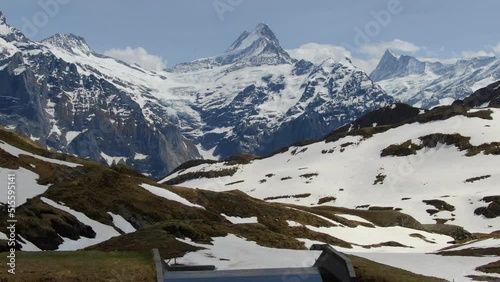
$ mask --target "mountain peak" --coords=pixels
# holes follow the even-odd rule
[[[7,41],[7,42],[24,41],[26,40],[26,37],[19,31],[8,24],[6,19],[3,13],[0,10],[0,37]]]
[[[386,58],[387,59],[392,58],[396,58],[397,60],[397,56],[389,49],[386,49],[382,58]]]
[[[388,49],[387,49],[381,59],[374,71],[370,74],[370,78],[374,81],[379,81],[397,77],[405,76],[411,74],[422,74],[425,70],[425,63],[420,61],[414,57],[406,55],[404,55],[397,57]]]
[[[262,22],[256,26],[255,31],[259,31],[262,34],[272,34],[274,37],[274,34],[270,28],[266,23]]]
[[[341,65],[345,67],[353,68],[357,69],[356,65],[355,67],[352,61],[349,57],[345,57],[340,59],[334,59],[333,57],[329,57],[321,62],[318,66],[323,67],[331,67],[339,65]]]
[[[12,33],[12,30],[8,24],[7,25],[6,19],[2,12],[0,10],[0,35],[4,35],[4,36],[9,34]]]
[[[250,32],[244,31],[229,48],[226,52],[221,55],[207,58],[199,59],[189,63],[182,63],[175,66],[172,71],[180,72],[184,72],[196,70],[203,68],[208,69],[214,66],[229,66],[226,70],[233,71],[246,67],[266,65],[292,64],[296,62],[281,46],[276,36],[266,23],[260,23]]]
[[[319,65],[319,67],[331,67],[336,65],[339,63],[336,60],[331,57],[328,58],[322,61]]]
[[[279,42],[277,38],[273,32],[266,23],[260,22],[252,32],[244,31],[238,38],[229,48],[226,52],[232,52],[245,49],[260,41],[266,41],[266,43],[275,45],[279,46]]]
[[[93,51],[86,42],[84,38],[73,34],[62,34],[58,33],[46,39],[42,40],[42,43],[58,48],[62,49],[76,55],[81,54],[88,55],[94,52]]]
[[[257,25],[256,29],[269,29],[269,27],[266,23],[262,22],[261,22]]]
[[[257,25],[252,32],[244,31],[220,59],[225,63],[232,63],[239,62],[245,65],[263,65],[290,64],[295,61],[290,56],[280,45],[279,41],[274,33],[267,24],[262,22]]]
[[[263,22],[260,22],[256,27],[253,32],[256,33],[260,34],[260,35],[269,39],[273,41],[278,41],[277,37],[267,24]]]
[[[383,67],[388,65],[392,65],[398,62],[399,58],[393,53],[388,49],[386,49],[386,50],[381,58],[381,59],[377,67],[374,71],[374,73],[376,69],[380,67]]]

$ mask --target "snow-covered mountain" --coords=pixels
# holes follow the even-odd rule
[[[156,177],[168,172],[183,162],[200,156],[194,144],[182,136],[178,128],[167,119],[168,109],[160,104],[158,100],[149,94],[150,90],[148,85],[164,81],[164,76],[97,54],[88,46],[83,38],[72,35],[56,35],[41,42],[31,41],[20,32],[6,23],[5,18],[0,15],[0,119],[0,124],[16,132],[29,137],[41,144],[50,148],[110,164],[123,162],[143,172]]]
[[[303,60],[297,61],[284,51],[275,35],[266,24],[261,23],[253,31],[242,33],[224,54],[177,65],[172,70],[154,72],[98,54],[89,47],[83,38],[70,34],[58,34],[40,42],[31,41],[2,21],[2,49],[3,81],[12,86],[3,88],[0,123],[51,148],[110,164],[121,161],[139,170],[157,177],[169,171],[184,161],[200,157],[191,140],[205,156],[225,158],[240,153],[246,153],[266,155],[284,146],[307,139],[319,138],[340,126],[355,119],[364,113],[393,103],[394,99],[371,81],[367,74],[354,66],[348,58],[338,62],[331,59],[317,65]],[[22,106],[27,108],[11,116],[16,103],[19,95],[34,102]],[[10,92],[21,88],[26,89],[23,94]]]
[[[376,68],[369,76],[386,91],[390,95],[402,102],[419,107],[428,108],[439,105],[449,105],[455,100],[464,98],[479,89],[486,86],[491,83],[500,79],[500,60],[495,57],[479,57],[459,60],[453,64],[434,61],[423,61],[413,57],[404,55],[398,57],[387,50]]]
[[[169,76],[173,85],[169,90],[170,95],[163,100],[177,109],[186,109],[197,114],[179,112],[178,117],[186,136],[200,145],[202,150],[223,158],[242,153],[265,155],[284,146],[307,139],[319,138],[340,126],[355,119],[364,113],[394,103],[393,99],[389,96],[377,85],[372,82],[366,73],[354,66],[348,57],[341,61],[327,60],[318,65],[302,60],[298,61],[291,58],[280,46],[276,37],[266,24],[261,23],[251,32],[244,32],[231,46],[225,54],[175,66]]]

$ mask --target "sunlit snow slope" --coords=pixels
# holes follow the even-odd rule
[[[498,195],[498,185],[500,181],[500,122],[500,110],[496,108],[466,109],[457,106],[453,112],[451,107],[426,112],[422,111],[413,118],[406,121],[401,125],[374,125],[359,129],[351,127],[350,132],[335,134],[323,141],[303,146],[292,146],[270,157],[242,162],[223,162],[199,165],[178,171],[163,180],[168,183],[174,182],[182,186],[220,191],[237,189],[257,198],[306,206],[330,205],[354,209],[364,209],[381,207],[399,209],[425,224],[441,223],[445,222],[463,227],[470,232],[483,232],[488,233],[500,228],[497,218],[490,218],[480,215],[480,208],[487,207],[491,201],[488,197]],[[226,173],[208,175],[212,172],[230,171],[234,174]]]

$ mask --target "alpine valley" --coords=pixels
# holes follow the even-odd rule
[[[295,209],[317,212],[324,216],[332,215],[376,225],[375,230],[366,225],[350,228],[343,224],[327,228],[291,224],[351,242],[351,248],[345,249],[340,245],[338,249],[418,273],[443,278],[449,281],[462,281],[475,280],[482,276],[468,271],[468,262],[457,268],[447,264],[459,263],[457,257],[441,261],[434,254],[467,257],[476,252],[473,256],[490,257],[493,262],[491,275],[482,277],[487,281],[497,281],[500,277],[498,269],[500,246],[499,234],[500,200],[498,186],[500,182],[500,112],[500,80],[451,105],[424,110],[403,104],[397,104],[374,111],[318,140],[305,142],[281,149],[270,156],[262,158],[249,155],[243,155],[218,162],[187,162],[160,183],[220,192],[237,190],[264,201],[284,204]],[[413,232],[416,230],[451,236],[456,242],[473,240],[471,244],[457,248],[448,246],[451,240],[440,246],[438,236],[428,240]],[[418,246],[416,237],[429,243],[426,247]],[[368,251],[359,245],[380,246]],[[368,215],[376,211],[381,212],[380,217]]]
[[[480,57],[449,63],[421,60],[405,55],[397,56],[388,50],[370,75],[353,65],[351,58],[327,59],[318,64],[290,57],[268,25],[261,23],[254,30],[243,32],[222,54],[176,65],[169,69],[153,71],[97,53],[79,36],[61,33],[41,41],[31,40],[9,24],[0,12],[0,177],[14,193],[16,202],[12,205],[11,192],[0,193],[0,222],[15,222],[15,229],[0,223],[0,253],[17,251],[17,281],[156,281],[150,250],[157,247],[163,259],[184,265],[215,265],[218,270],[296,267],[312,266],[322,252],[310,250],[314,244],[329,244],[352,260],[358,281],[500,281],[500,165],[500,61],[493,57]],[[2,271],[0,281],[11,281],[11,276]]]
[[[427,111],[399,104],[374,111],[333,132],[323,139],[285,148],[266,158],[242,155],[223,161],[193,161],[184,164],[159,183],[123,165],[110,167],[68,155],[47,151],[32,141],[0,127],[0,178],[15,177],[16,189],[16,248],[23,251],[17,254],[20,266],[15,281],[111,281],[123,279],[138,281],[155,281],[149,251],[158,247],[164,259],[177,258],[177,263],[192,265],[214,265],[219,269],[244,269],[311,266],[321,253],[307,250],[312,244],[326,243],[347,254],[352,261],[359,281],[496,281],[500,276],[498,271],[500,202],[498,193],[500,145],[498,133],[500,116],[498,108],[500,81],[454,104]],[[10,230],[4,224],[0,228],[0,253],[9,250]],[[0,221],[7,222],[7,192],[0,195]],[[1,273],[0,279],[10,282],[8,274]]]

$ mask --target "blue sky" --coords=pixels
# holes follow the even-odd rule
[[[130,0],[17,0],[3,2],[0,8],[7,18],[9,23],[22,30],[27,30],[32,39],[40,40],[55,33],[74,33],[84,37],[92,48],[100,52],[112,49],[136,48],[143,47],[150,54],[162,57],[171,66],[177,63],[222,53],[238,36],[243,30],[250,30],[260,22],[266,22],[276,34],[285,49],[294,49],[310,42],[321,44],[325,48],[333,45],[346,47],[349,54],[364,60],[372,60],[371,64],[380,57],[381,50],[388,47],[400,53],[407,53],[421,57],[454,58],[479,54],[491,55],[500,53],[500,37],[498,32],[500,1],[494,0],[473,1],[455,0],[335,0],[171,0],[167,1],[155,0],[134,1]],[[57,3],[57,7],[50,5],[55,11],[43,25],[34,25],[36,32],[26,28],[26,21],[36,24],[36,15],[43,21],[43,3]],[[136,52],[137,57],[145,53]],[[383,15],[378,20],[376,14]],[[361,30],[366,36],[359,35]]]

